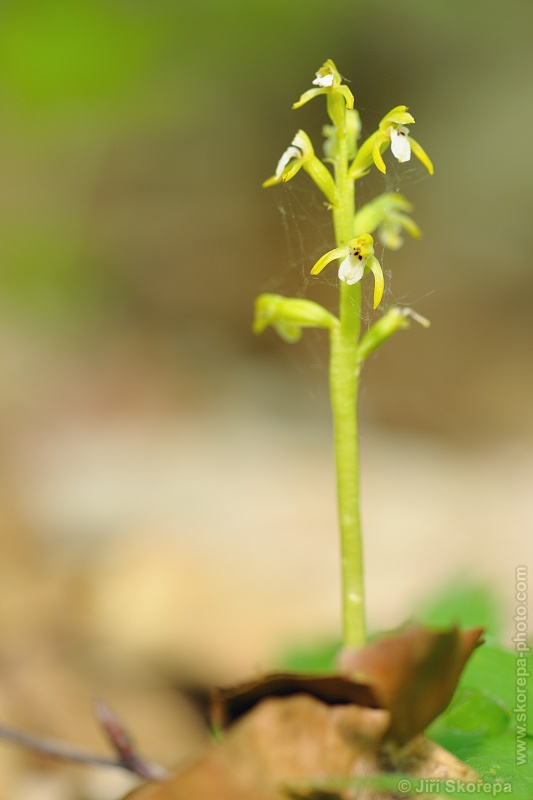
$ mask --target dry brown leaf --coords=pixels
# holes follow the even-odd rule
[[[369,777],[394,771],[427,777],[450,777],[476,781],[476,775],[447,752],[417,735],[448,703],[465,662],[480,640],[481,629],[434,631],[418,626],[412,626],[398,634],[378,641],[355,653],[344,654],[343,668],[350,670],[352,677],[279,674],[218,692],[214,702],[214,717],[217,722],[229,725],[229,731],[221,744],[212,746],[204,756],[163,784],[150,784],[129,794],[130,800],[286,800],[290,797],[327,798],[349,798],[349,791],[328,790],[328,779],[343,777]],[[390,796],[367,788],[356,791],[359,800],[385,800]]]
[[[249,711],[261,700],[268,697],[285,697],[300,693],[308,694],[330,705],[343,705],[350,704],[372,708],[380,707],[372,688],[365,684],[356,682],[345,676],[339,675],[315,675],[292,673],[271,673],[257,680],[244,683],[233,687],[217,689],[212,694],[210,710],[210,717],[215,726],[225,728],[232,724],[241,716]]]
[[[169,781],[159,785],[151,784],[133,792],[130,796],[133,800],[233,800],[287,800],[286,787],[311,778],[352,774],[357,761],[367,775],[369,769],[375,769],[378,746],[390,722],[388,712],[378,709],[363,708],[355,705],[328,706],[312,697],[303,694],[282,698],[271,698],[263,700],[233,726],[222,744],[213,747],[205,757]]]
[[[165,783],[146,785],[128,795],[129,800],[287,800],[291,798],[349,798],[349,790],[328,789],[328,780],[342,777],[371,777],[382,773],[384,768],[390,774],[390,753],[380,747],[390,721],[389,712],[379,709],[362,708],[357,706],[329,706],[308,695],[295,695],[291,697],[264,699],[234,725],[222,743],[213,747],[205,756]],[[397,770],[414,776],[453,778],[473,781],[476,775],[447,752],[419,736],[397,755]],[[371,789],[358,789],[356,797],[362,800],[386,800],[391,796]]]
[[[446,708],[452,697],[462,670],[473,651],[481,642],[482,627],[461,631],[455,627],[448,630],[432,630],[419,625],[412,625],[395,635],[384,637],[357,651],[345,651],[341,657],[341,671],[355,680],[371,687],[378,701],[378,706],[391,711],[391,725],[386,738],[403,745],[426,728],[431,721]]]

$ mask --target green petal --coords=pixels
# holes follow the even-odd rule
[[[374,296],[373,309],[377,308],[383,296],[384,290],[384,278],[381,266],[376,257],[370,257],[367,262],[367,267],[371,270],[374,275],[375,282],[374,289]]]
[[[385,133],[390,125],[407,125],[412,124],[416,121],[408,111],[408,106],[401,105],[394,108],[380,121],[379,126],[380,130]]]
[[[354,219],[354,231],[356,236],[365,233],[371,234],[381,223],[383,219],[383,211],[375,201],[372,201],[362,206],[356,213]]]
[[[295,343],[301,339],[302,335],[302,329],[294,324],[283,322],[273,322],[272,325],[282,340],[290,344]]]
[[[372,152],[375,141],[382,138],[382,133],[378,130],[370,135],[361,145],[358,150],[355,158],[349,168],[348,177],[354,180],[364,174],[365,174],[373,162]]]
[[[290,163],[289,163],[283,172],[280,178],[282,182],[286,182],[292,179],[299,171],[304,165],[303,159],[298,159]]]
[[[339,92],[344,96],[346,103],[346,108],[350,110],[354,108],[354,97],[349,87],[343,84],[343,85],[339,86],[337,90]]]
[[[292,109],[296,109],[302,106],[308,102],[315,97],[322,94],[326,93],[326,89],[317,87],[317,88],[310,89],[303,93],[298,101],[292,105]]]
[[[282,180],[281,175],[278,179],[276,176],[273,176],[263,182],[262,184],[262,188],[266,188],[281,183]]]
[[[303,159],[296,159],[288,164],[284,169],[282,173],[279,177],[273,176],[262,183],[262,188],[267,188],[271,186],[286,182],[293,178],[303,166]]]
[[[411,149],[414,154],[424,165],[427,169],[430,175],[434,175],[434,168],[432,163],[430,159],[421,146],[414,140],[409,135],[409,140],[411,145]]]
[[[410,217],[404,214],[400,214],[396,215],[391,215],[391,218],[398,222],[413,238],[417,239],[421,237],[422,233],[419,227],[415,221]]]
[[[389,192],[381,195],[381,197],[385,207],[409,213],[413,211],[413,204],[404,196],[395,192]]]
[[[332,250],[327,253],[320,258],[316,263],[311,270],[311,275],[316,275],[320,273],[327,265],[336,259],[342,258],[346,257],[348,251],[346,247],[339,247]]]
[[[372,154],[373,160],[376,166],[382,173],[386,174],[386,168],[385,164],[381,155],[381,150],[388,142],[388,140],[384,140],[380,137],[376,137],[375,141],[372,148]]]

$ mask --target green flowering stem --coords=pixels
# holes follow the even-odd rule
[[[351,285],[340,281],[339,325],[330,331],[330,365],[329,369],[330,391],[334,431],[334,442],[337,483],[337,500],[341,547],[343,637],[344,647],[360,647],[366,642],[366,632],[360,494],[358,425],[357,406],[360,366],[358,352],[361,318],[361,286],[359,282]],[[334,162],[338,201],[332,212],[337,247],[345,247],[354,235],[355,198],[354,181],[348,177],[348,144],[345,125],[338,126],[338,153]]]
[[[341,545],[343,630],[343,642],[345,647],[361,647],[366,640],[363,571],[362,539],[360,509],[358,435],[357,420],[357,403],[359,376],[359,364],[357,356],[357,340],[348,334],[347,325],[343,325],[341,314],[341,325],[330,333],[330,391],[334,429],[334,441],[337,478],[337,499]],[[354,287],[347,287],[352,292]]]
[[[377,228],[381,243],[394,250],[401,246],[403,230],[418,239],[420,229],[409,216],[411,204],[398,193],[386,193],[355,212],[355,182],[369,171],[373,163],[382,173],[387,171],[381,154],[388,148],[399,162],[409,161],[412,152],[433,175],[433,165],[421,146],[410,138],[406,125],[415,123],[406,106],[396,106],[381,121],[378,129],[357,150],[357,142],[361,127],[353,96],[333,62],[329,58],[317,72],[312,88],[304,92],[292,108],[298,108],[320,95],[326,95],[327,111],[332,124],[324,127],[326,160],[334,166],[334,176],[316,156],[310,138],[300,129],[279,160],[274,175],[262,184],[270,186],[290,180],[303,168],[326,197],[333,216],[336,247],[323,255],[312,267],[311,274],[317,275],[332,262],[339,261],[339,317],[335,317],[313,301],[270,294],[261,295],[256,302],[254,329],[258,334],[271,324],[286,342],[296,342],[305,327],[328,328],[330,337],[330,390],[333,420],[342,575],[343,642],[346,649],[357,649],[365,644],[366,633],[359,475],[359,454],[357,406],[360,371],[365,358],[398,330],[409,326],[409,317],[426,327],[430,323],[409,309],[392,308],[361,337],[361,280],[365,274],[372,273],[374,280],[373,308],[378,308],[384,293],[384,278],[381,266],[374,252],[374,240],[370,232]]]

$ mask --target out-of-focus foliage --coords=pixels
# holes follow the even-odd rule
[[[101,105],[111,96],[123,91],[139,78],[148,65],[148,59],[160,45],[163,29],[156,16],[134,4],[81,0],[75,4],[62,0],[49,0],[45,3],[33,0],[10,4],[4,11],[0,36],[0,61],[6,90],[12,92],[12,98],[28,105],[34,111],[58,112],[61,106],[68,105],[70,113],[75,114],[77,108],[91,102]]]
[[[450,430],[514,430],[515,418],[502,413],[503,399],[494,391],[488,404],[479,402],[495,361],[506,373],[508,391],[520,398],[518,358],[531,330],[528,312],[533,281],[529,264],[533,245],[527,212],[530,187],[529,150],[506,146],[511,131],[530,130],[533,114],[527,82],[532,60],[528,31],[533,23],[533,7],[486,0],[481,19],[478,6],[455,0],[438,3],[342,0],[333,8],[319,0],[186,3],[68,0],[12,0],[0,8],[0,314],[12,324],[47,330],[77,323],[90,338],[104,323],[114,329],[143,322],[145,332],[195,332],[209,324],[257,353],[279,346],[270,338],[259,344],[248,334],[252,300],[258,291],[297,291],[326,303],[333,302],[330,287],[303,279],[318,255],[332,247],[328,218],[317,199],[313,214],[303,213],[298,193],[312,191],[306,185],[271,196],[258,187],[289,143],[285,131],[305,125],[319,142],[319,110],[290,108],[326,56],[335,58],[372,130],[388,108],[406,101],[417,118],[417,130],[436,159],[437,171],[429,192],[416,186],[427,178],[419,167],[367,178],[378,186],[360,189],[360,202],[376,192],[408,189],[424,238],[416,253],[410,246],[388,258],[384,268],[394,270],[388,303],[405,302],[434,321],[431,335],[392,345],[377,367],[369,363],[368,415],[379,421]],[[390,386],[399,374],[405,375],[390,404]],[[432,410],[436,397],[444,399],[438,423]],[[416,399],[423,379],[426,394]],[[433,354],[440,349],[439,369]]]
[[[421,611],[421,618],[426,624],[441,626],[456,624],[466,627],[476,624],[483,626],[486,635],[501,641],[501,632],[502,614],[497,593],[487,584],[473,584],[464,580],[455,582],[431,600]]]

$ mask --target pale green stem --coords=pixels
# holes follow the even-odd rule
[[[341,545],[343,630],[343,642],[345,647],[361,647],[366,641],[365,607],[363,571],[362,535],[360,513],[359,458],[357,416],[357,401],[360,365],[357,349],[360,332],[361,291],[359,282],[351,286],[340,282],[340,325],[332,329],[330,339],[330,388],[334,430],[335,455],[337,479],[337,497]],[[339,131],[339,150],[335,172],[339,203],[333,208],[333,219],[337,246],[344,246],[354,235],[355,194],[353,180],[348,178],[348,163],[346,141],[343,131]]]

